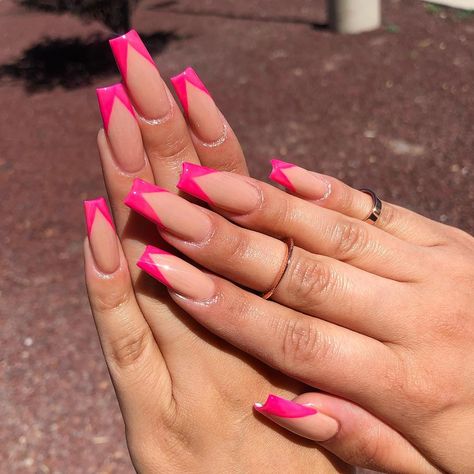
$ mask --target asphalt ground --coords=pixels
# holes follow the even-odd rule
[[[355,187],[372,187],[384,198],[473,233],[474,67],[474,17],[450,10],[427,9],[418,1],[384,0],[384,28],[357,36],[336,36],[325,27],[324,2],[307,0],[262,0],[258,2],[221,0],[155,2],[146,0],[139,5],[132,24],[145,37],[165,78],[193,64],[241,140],[253,175],[263,179],[269,171],[268,159],[275,156],[339,177]],[[86,23],[74,16],[39,13],[20,8],[10,0],[0,0],[0,196],[2,219],[0,226],[0,384],[0,471],[12,473],[131,473],[120,414],[102,357],[86,298],[82,272],[83,200],[105,193],[94,140],[100,123],[94,89],[120,79],[105,41],[112,33],[96,21]]]

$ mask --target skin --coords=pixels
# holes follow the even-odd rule
[[[161,241],[156,228],[130,211],[123,203],[134,178],[138,177],[175,191],[182,160],[200,162],[223,169],[246,173],[246,167],[240,147],[231,130],[226,141],[218,148],[194,146],[187,124],[173,99],[171,118],[162,124],[153,126],[140,120],[138,129],[120,106],[113,108],[107,133],[102,129],[97,137],[102,167],[117,232],[98,214],[90,236],[84,243],[86,280],[91,306],[104,354],[124,418],[128,446],[135,469],[142,473],[275,472],[352,472],[351,468],[322,448],[282,429],[269,429],[267,419],[251,409],[253,402],[272,390],[291,397],[303,391],[304,385],[268,367],[216,337],[189,318],[156,282],[142,273],[135,263],[147,243]],[[131,172],[124,159],[135,165],[142,159],[134,129],[141,135],[145,157],[141,169]],[[127,133],[120,137],[121,155],[119,161],[114,152],[115,130],[127,128]]]
[[[474,388],[472,339],[474,328],[471,295],[474,279],[474,239],[464,232],[434,222],[386,202],[377,228],[360,221],[371,207],[367,197],[329,176],[333,191],[324,201],[310,202],[246,177],[241,179],[258,191],[259,205],[239,213],[213,202],[213,211],[205,211],[214,227],[210,238],[204,241],[185,240],[163,229],[160,235],[172,246],[215,274],[202,274],[211,281],[216,293],[205,302],[171,292],[172,300],[188,314],[182,313],[134,266],[146,243],[157,244],[154,225],[148,228],[122,204],[135,176],[174,190],[180,162],[187,161],[245,174],[243,155],[231,130],[227,139],[217,147],[206,147],[178,113],[158,127],[139,122],[146,156],[144,168],[135,173],[124,173],[116,164],[107,135],[99,133],[99,145],[106,182],[120,241],[118,262],[107,262],[116,272],[104,274],[92,256],[100,254],[100,248],[89,248],[97,238],[85,242],[86,278],[94,316],[125,421],[129,446],[136,469],[143,472],[180,472],[266,472],[329,472],[345,468],[301,440],[271,429],[252,414],[251,403],[275,391],[288,399],[306,389],[298,381],[324,391],[299,395],[295,401],[312,404],[340,423],[337,435],[323,441],[311,436],[311,430],[269,415],[270,421],[316,441],[348,463],[389,472],[471,472],[474,465],[472,431]],[[271,302],[264,300],[228,280],[258,291],[267,290],[282,259],[281,235],[294,237],[296,245],[290,265]],[[269,369],[235,351],[192,323],[188,316],[236,347],[273,368]]]

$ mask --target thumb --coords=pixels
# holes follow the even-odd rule
[[[279,425],[301,436],[315,441],[347,463],[357,466],[385,472],[419,474],[436,473],[441,472],[427,461],[409,442],[396,431],[356,404],[331,395],[320,393],[306,393],[297,397],[291,401],[270,394],[264,404],[256,403],[254,407],[260,413]]]

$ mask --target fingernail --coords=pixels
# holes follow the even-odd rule
[[[282,185],[292,192],[306,199],[318,201],[326,199],[331,194],[331,184],[324,176],[317,173],[306,170],[293,164],[276,159],[271,159],[272,171],[269,177],[274,181]]]
[[[312,406],[305,404],[301,404],[272,395],[269,395],[267,400],[264,404],[256,403],[254,406],[255,409],[279,425],[299,435],[312,440],[320,442],[326,441],[334,437],[340,429],[339,424],[336,420],[322,413]]]
[[[220,171],[186,162],[184,162],[182,172],[177,187],[182,190],[212,205],[234,213],[247,213],[255,209],[260,205],[261,197],[259,191],[243,177],[233,173]]]
[[[84,201],[84,208],[87,231],[93,257],[98,269],[104,273],[109,274],[113,273],[119,267],[119,252],[117,238],[113,221],[104,198],[102,197],[96,199]]]
[[[137,263],[138,267],[177,293],[187,298],[195,300],[208,300],[215,295],[215,286],[213,280],[201,271],[183,260],[161,249],[148,245]]]
[[[125,199],[125,204],[148,219],[158,224],[161,228],[177,236],[177,237],[188,241],[197,242],[205,240],[211,234],[211,222],[209,217],[200,207],[193,204],[175,194],[171,193],[164,189],[152,184],[137,178],[134,181],[130,192]]]
[[[172,83],[185,112],[189,119],[194,134],[202,141],[204,146],[216,147],[225,141],[227,134],[227,127],[216,105],[209,92],[193,68],[189,67],[180,74],[171,78]]]
[[[117,65],[130,93],[133,102],[141,117],[152,121],[156,119],[159,121],[164,119],[170,113],[171,107],[170,100],[166,91],[164,83],[151,56],[146,48],[137,32],[132,29],[127,33],[119,37],[110,40],[109,43],[116,61]]]
[[[255,409],[260,412],[263,413],[280,417],[289,418],[296,418],[310,416],[319,412],[314,408],[293,402],[277,396],[270,394],[264,404],[259,403],[255,403]]]
[[[114,158],[121,169],[126,172],[132,173],[142,169],[145,163],[144,158],[144,151],[140,132],[130,100],[122,84],[118,83],[111,86],[96,89],[100,112],[103,120],[104,128],[113,152]]]

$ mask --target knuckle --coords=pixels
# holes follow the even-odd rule
[[[327,346],[316,326],[311,319],[306,317],[301,319],[294,319],[286,321],[281,330],[282,332],[281,337],[282,343],[281,351],[283,359],[287,366],[292,367],[307,364],[313,364],[315,360],[320,360],[324,357]]]
[[[288,273],[289,277],[288,287],[294,301],[298,302],[298,306],[305,306],[312,305],[327,297],[332,291],[336,281],[329,266],[315,258],[301,257],[292,263]]]
[[[126,333],[125,331],[123,335],[116,337],[110,341],[108,355],[110,362],[120,369],[135,367],[141,363],[145,358],[145,356],[151,342],[151,333],[145,328],[137,328]]]
[[[106,290],[94,295],[91,299],[91,303],[94,310],[100,313],[114,313],[119,311],[130,303],[132,299],[131,288],[123,288],[123,286],[116,284],[118,285],[107,285]]]
[[[233,263],[241,264],[242,260],[247,256],[249,251],[251,247],[249,239],[247,232],[238,231],[232,233],[229,238],[225,243],[226,251],[226,258],[228,259],[228,263],[232,264]]]
[[[366,228],[366,224],[362,225],[359,221],[343,220],[336,225],[333,232],[333,240],[337,257],[339,259],[344,261],[350,259],[354,255],[362,256],[364,254],[368,244],[368,233]]]
[[[149,158],[151,162],[155,161],[170,167],[172,171],[180,171],[181,163],[187,159],[195,153],[194,149],[188,140],[186,134],[175,136],[171,134],[163,138],[159,143],[156,148],[153,148],[149,153]]]
[[[378,223],[377,221],[378,226],[388,230],[392,228],[392,227],[396,222],[400,222],[399,215],[399,211],[394,205],[388,204],[384,202],[383,207],[383,211],[380,216]]]

